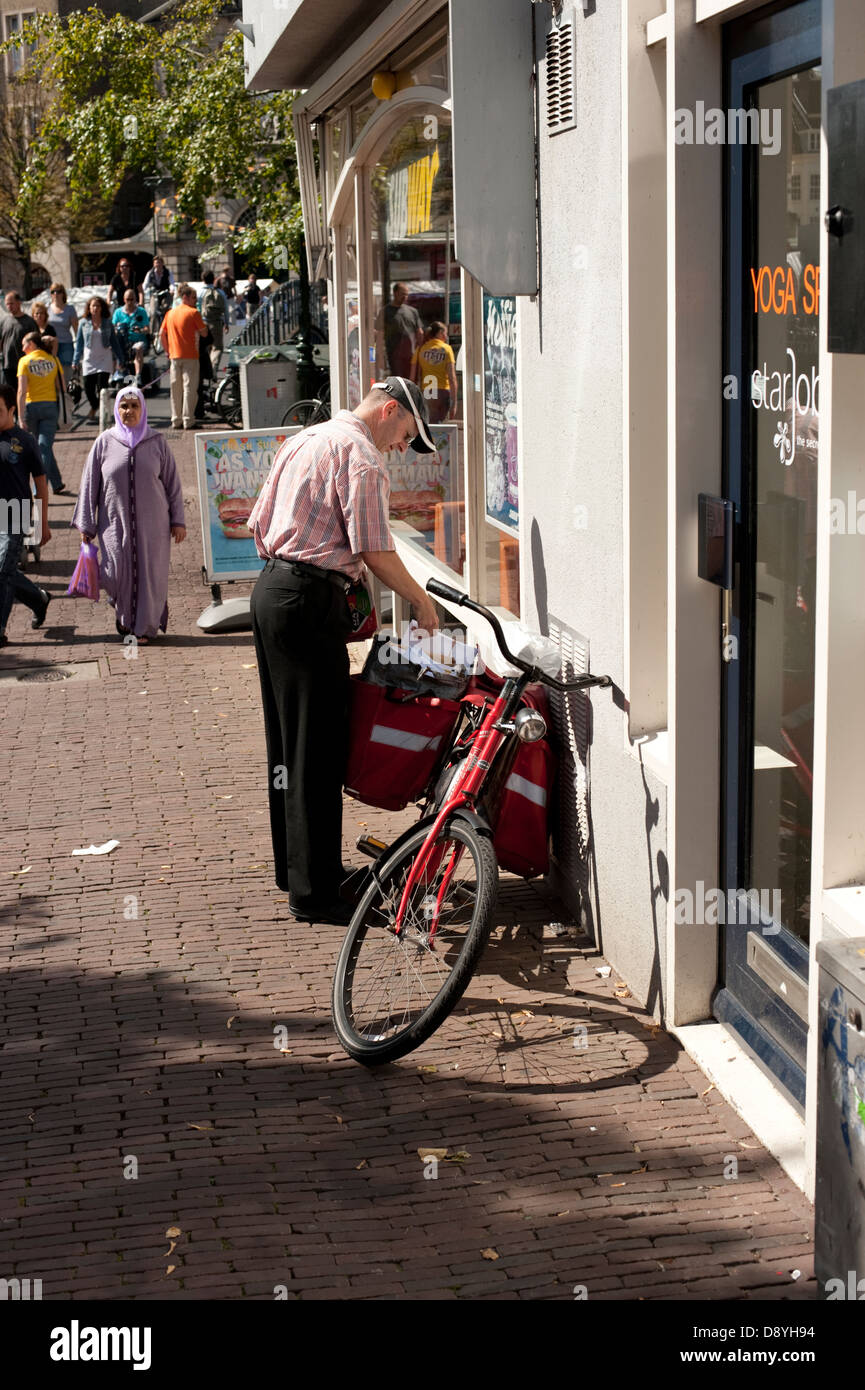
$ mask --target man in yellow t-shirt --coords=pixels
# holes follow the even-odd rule
[[[43,341],[38,333],[25,335],[22,344],[24,354],[17,364],[18,388],[17,406],[19,423],[36,437],[48,479],[55,494],[63,494],[65,488],[53,450],[53,443],[59,420],[59,390],[62,384],[62,371],[57,358],[43,347]]]
[[[412,378],[419,386],[427,403],[430,423],[439,423],[455,417],[457,402],[457,385],[454,354],[447,341],[447,329],[443,322],[435,321],[427,328],[422,345],[415,351],[412,360]]]

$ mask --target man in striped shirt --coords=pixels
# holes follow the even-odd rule
[[[291,910],[298,921],[348,923],[353,908],[339,897],[339,885],[348,874],[342,864],[342,788],[347,752],[349,692],[349,663],[346,642],[352,630],[346,590],[368,568],[382,583],[409,602],[421,627],[431,632],[438,625],[434,605],[398,558],[388,524],[389,477],[383,455],[390,451],[434,452],[425,402],[417,385],[401,377],[390,377],[375,386],[354,412],[346,411],[287,440],[279,451],[248,522],[265,565],[252,594],[251,610],[263,700],[268,758],[268,795],[277,887],[288,892]]]

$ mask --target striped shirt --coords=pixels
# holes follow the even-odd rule
[[[248,522],[261,558],[280,557],[343,573],[355,580],[363,575],[362,552],[395,550],[388,523],[390,480],[383,457],[374,444],[369,430],[352,412],[342,410],[331,420],[311,427],[286,440],[279,449]]]

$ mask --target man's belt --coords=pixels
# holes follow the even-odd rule
[[[305,562],[284,559],[280,557],[272,557],[275,565],[286,568],[299,575],[329,582],[340,588],[343,592],[347,592],[351,586],[352,582],[348,576],[339,572],[317,567]]]

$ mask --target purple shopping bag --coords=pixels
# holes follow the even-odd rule
[[[66,595],[76,597],[85,597],[95,601],[99,599],[99,575],[97,547],[93,544],[88,542],[82,542],[78,560]]]

